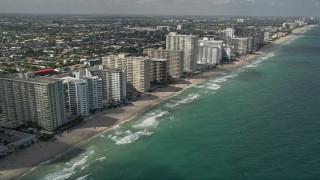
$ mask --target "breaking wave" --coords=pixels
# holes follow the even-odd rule
[[[163,116],[169,113],[168,111],[163,111],[160,109],[154,112],[149,114],[145,117],[142,119],[144,119],[141,123],[131,126],[136,129],[153,128],[157,127],[159,125],[159,121],[156,119]]]
[[[248,68],[252,68],[256,67],[261,63],[265,61],[270,59],[271,58],[275,56],[276,55],[272,52],[273,53],[268,53],[266,56],[258,58],[258,59],[250,63],[250,64],[244,67]]]
[[[214,84],[209,85],[207,88],[211,90],[217,90],[221,88],[221,86],[217,84],[214,83]]]
[[[63,169],[47,175],[42,179],[47,180],[62,180],[70,178],[72,175],[76,173],[76,169],[79,168],[83,169],[82,165],[86,165],[85,164],[88,160],[89,157],[93,155],[95,151],[90,148],[89,149],[89,150],[81,154],[77,157],[66,163],[65,162],[66,167]]]
[[[140,131],[133,133],[131,131],[127,131],[126,136],[122,137],[118,136],[115,136],[109,135],[109,138],[115,142],[115,144],[120,145],[129,144],[137,140],[142,136],[149,136],[153,134],[154,133],[147,131],[146,129],[142,131]]]
[[[78,178],[75,180],[86,180],[87,178],[90,174],[88,174],[86,175]]]
[[[96,161],[103,161],[107,158],[106,157],[102,157],[95,160]]]
[[[200,94],[194,93],[190,94],[189,94],[187,98],[177,101],[173,103],[168,103],[164,105],[164,107],[169,108],[173,108],[180,105],[189,103],[199,98],[200,96]]]

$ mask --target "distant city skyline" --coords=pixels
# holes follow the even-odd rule
[[[251,16],[320,16],[320,0],[280,0],[228,0],[1,0],[0,5],[0,13],[37,13],[70,14],[123,14],[170,15],[228,15]]]

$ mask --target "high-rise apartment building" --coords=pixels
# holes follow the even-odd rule
[[[197,57],[197,52],[198,50],[197,45],[198,35],[187,35],[177,34],[176,32],[172,32],[167,35],[166,36],[166,49],[169,50],[180,50],[184,52],[184,53],[183,71],[196,71]]]
[[[102,109],[103,107],[103,82],[101,78],[97,76],[87,76],[83,78],[83,79],[87,81],[88,85],[88,91],[89,105],[89,109],[91,110]]]
[[[264,43],[264,36],[265,36],[264,32],[258,29],[250,27],[242,26],[236,28],[236,33],[237,37],[246,37],[251,38],[248,46],[249,46],[249,50],[247,51],[252,52],[250,51],[254,52],[258,50]]]
[[[71,78],[70,78],[66,80],[66,82],[68,86],[68,93],[69,109],[72,114],[75,114],[85,116],[89,116],[90,112],[89,103],[89,99],[88,94],[89,96],[88,89],[88,84],[86,80]]]
[[[150,59],[150,79],[152,83],[161,84],[166,85],[167,83],[167,60],[165,59]]]
[[[156,29],[162,31],[170,31],[171,27],[170,29],[170,26],[157,26]]]
[[[127,94],[127,82],[126,78],[127,78],[126,72],[125,70],[121,70],[101,69],[92,69],[91,71],[92,75],[97,76],[102,79],[103,91],[103,99],[107,100],[110,102],[117,102],[121,101],[126,98]]]
[[[227,38],[234,38],[235,36],[235,30],[232,28],[226,28],[223,32],[224,37]]]
[[[184,55],[183,51],[177,50],[171,50],[153,49],[145,49],[144,48],[143,53],[147,55],[151,58],[160,59],[166,59],[167,61],[167,67],[168,75],[170,78],[179,79],[183,74],[183,60]]]
[[[226,45],[223,47],[223,58],[225,58],[229,60],[233,57],[232,56],[234,48]]]
[[[234,46],[235,53],[242,54],[246,54],[251,51],[251,46],[252,38],[250,37],[251,38],[245,37],[241,38],[232,38],[232,40],[231,45]]]
[[[105,68],[112,69],[119,69],[126,70],[127,76],[126,81],[127,79],[127,88],[128,92],[145,92],[150,89],[150,59],[146,57],[128,57],[123,54],[119,54],[118,56],[115,55],[103,57],[103,65]]]
[[[183,30],[183,25],[177,25],[177,30]]]
[[[270,32],[264,32],[263,44],[264,43],[269,43],[270,39]]]
[[[264,32],[254,29],[256,30],[252,30],[251,34],[252,38],[252,51],[254,52],[258,50],[264,43]]]
[[[88,69],[81,69],[78,71],[73,73],[76,78],[77,79],[81,79],[85,80],[88,84],[88,90],[89,108],[90,110],[101,109],[103,108],[103,82],[101,77],[96,76],[92,76],[92,75]]]
[[[218,64],[221,62],[223,54],[223,41],[219,41],[205,37],[202,40],[198,40],[198,63],[203,64],[207,64],[211,65]]]
[[[41,127],[48,130],[53,130],[66,123],[66,118],[65,111],[63,83],[62,80],[52,78],[42,77],[28,77],[23,74],[10,74],[8,75],[0,76],[0,104],[3,116],[3,121],[7,123],[18,124],[22,124],[28,122],[35,122]]]

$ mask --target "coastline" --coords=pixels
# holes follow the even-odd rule
[[[305,27],[295,29],[292,34],[288,35],[277,40],[270,44],[266,45],[254,54],[247,55],[241,58],[233,64],[225,64],[196,75],[192,77],[187,81],[181,81],[177,83],[161,89],[159,89],[149,95],[145,95],[140,98],[130,106],[114,109],[95,116],[87,120],[87,123],[69,133],[64,132],[62,136],[57,136],[55,141],[37,143],[27,148],[12,154],[3,159],[7,162],[1,162],[0,177],[2,179],[15,179],[35,168],[39,165],[40,166],[69,151],[78,147],[78,145],[91,139],[97,136],[115,126],[128,121],[134,118],[156,104],[167,99],[188,88],[194,84],[198,84],[209,78],[217,76],[226,70],[232,69],[273,50],[279,45],[300,36],[296,34],[300,34],[313,26],[303,26]]]

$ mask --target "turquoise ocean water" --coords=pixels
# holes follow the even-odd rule
[[[190,88],[150,109],[133,120],[118,126],[100,136],[81,145],[81,147],[53,161],[38,168],[26,175],[23,179],[125,179],[320,179],[320,27],[316,26],[295,39],[284,44],[263,56],[249,62],[242,66],[224,73],[219,77],[207,80],[201,84]]]

